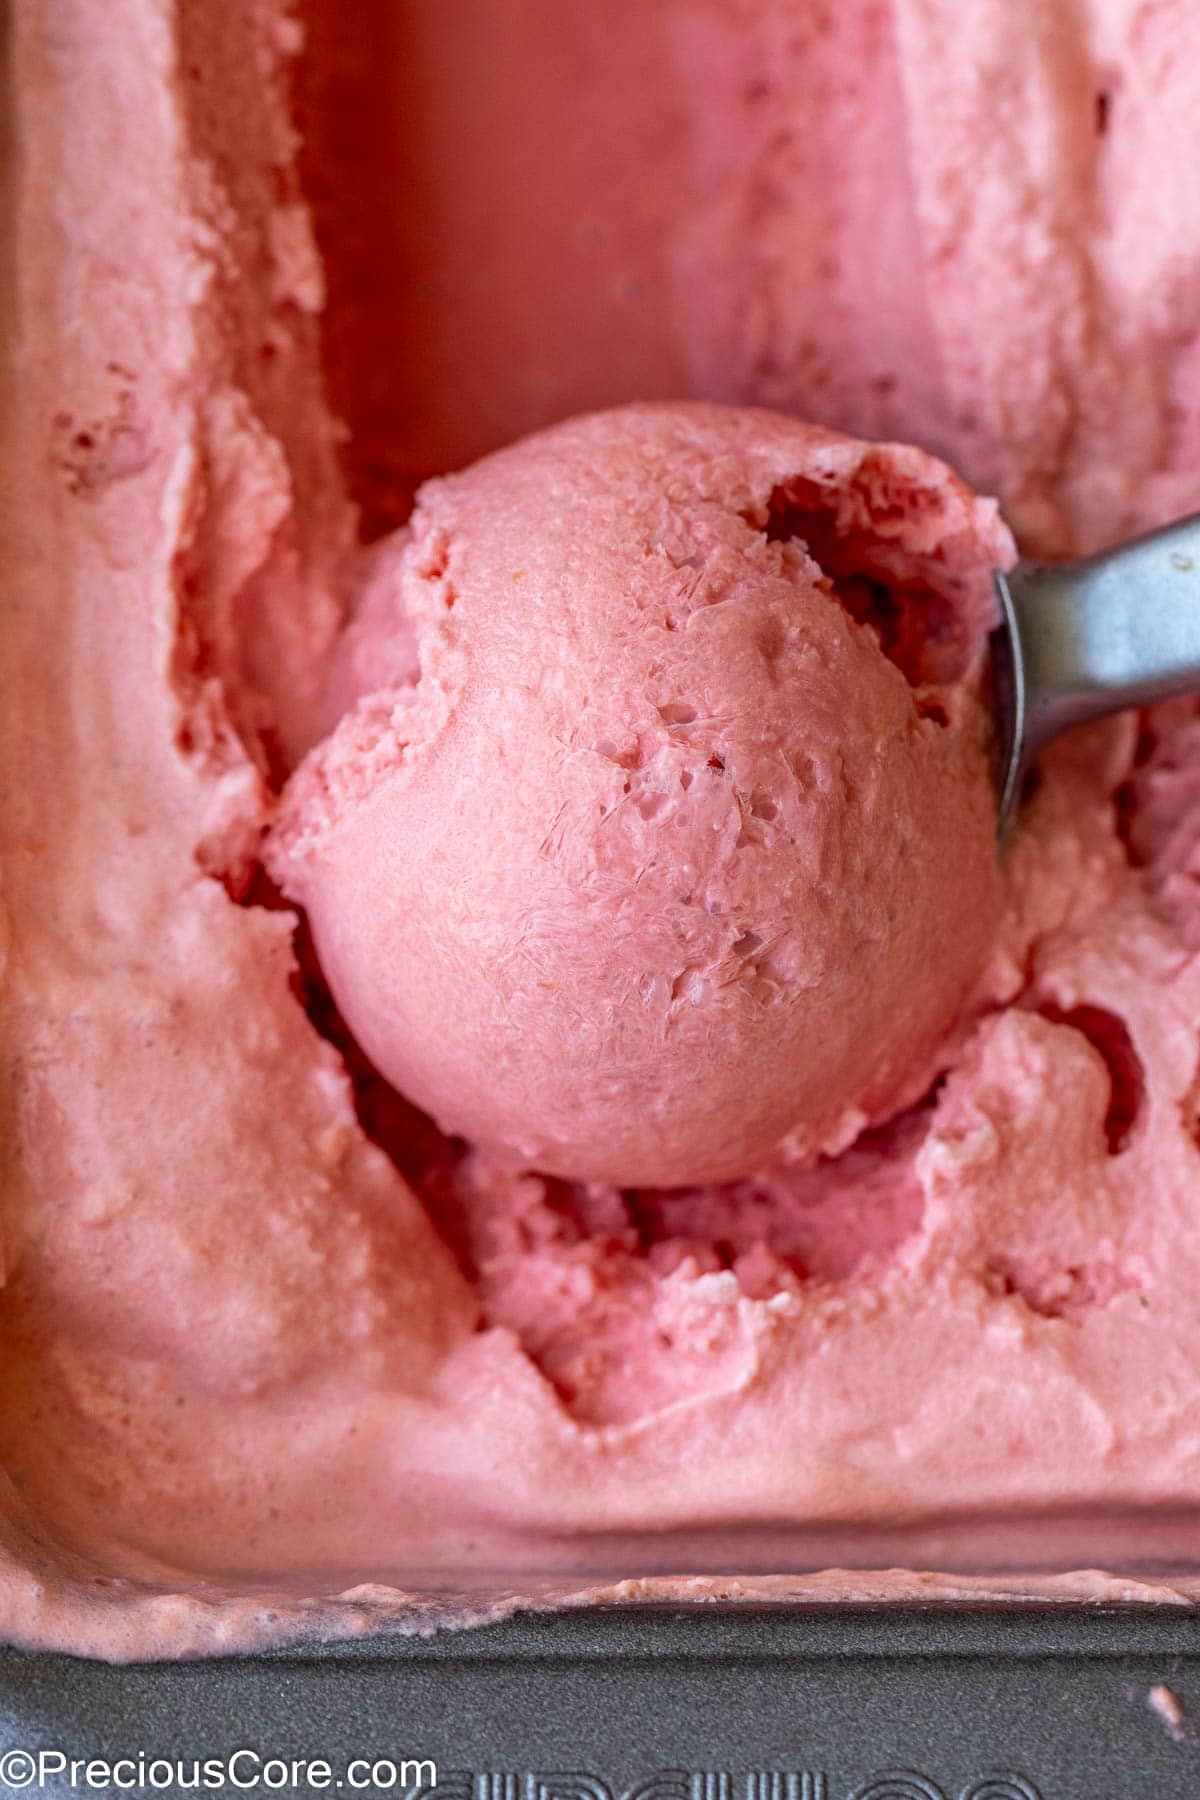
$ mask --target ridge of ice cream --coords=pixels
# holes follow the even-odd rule
[[[323,972],[347,1022],[382,1074],[451,1132],[514,1163],[576,1180],[660,1186],[728,1179],[834,1152],[926,1090],[985,963],[998,912],[994,801],[977,679],[991,607],[991,568],[1012,555],[993,503],[976,500],[941,464],[911,448],[865,444],[762,411],[667,405],[596,414],[553,428],[422,490],[410,528],[372,558],[373,572],[331,683],[347,699],[347,664],[368,671],[367,696],[292,778],[267,857],[273,874],[308,913]],[[419,678],[410,682],[411,649],[398,620],[416,632]]]

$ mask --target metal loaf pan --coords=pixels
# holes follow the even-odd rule
[[[77,1758],[226,1758],[244,1748],[237,1775],[251,1777],[270,1759],[325,1759],[332,1767],[329,1791],[353,1791],[344,1777],[353,1758],[384,1759],[377,1784],[359,1768],[360,1793],[432,1794],[425,1770],[405,1785],[389,1785],[388,1760],[433,1758],[444,1800],[1193,1800],[1200,1791],[1200,1647],[1200,1615],[1190,1608],[1039,1605],[834,1607],[743,1605],[600,1606],[422,1637],[384,1638],[215,1661],[115,1666],[46,1654],[0,1651],[0,1749],[56,1750]],[[4,1792],[78,1793],[88,1788],[52,1771],[43,1783],[3,1782]],[[282,1787],[226,1785],[211,1792],[315,1792],[290,1774]]]

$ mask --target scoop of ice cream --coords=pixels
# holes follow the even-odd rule
[[[862,443],[761,411],[666,405],[623,409],[567,422],[423,489],[410,528],[379,550],[329,684],[340,704],[368,690],[294,775],[267,852],[285,892],[307,909],[323,971],[348,1023],[384,1075],[447,1129],[505,1158],[579,1180],[660,1186],[728,1177],[836,1151],[928,1086],[986,962],[997,897],[995,814],[978,677],[991,606],[990,570],[1012,553],[993,504],[976,498],[941,464],[912,448]]]

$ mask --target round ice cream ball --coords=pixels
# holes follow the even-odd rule
[[[602,1183],[668,1185],[723,1179],[835,1151],[926,1089],[986,961],[997,904],[995,812],[978,678],[991,609],[991,569],[1012,555],[993,503],[978,500],[942,465],[910,447],[869,445],[760,411],[684,405],[619,409],[549,429],[422,490],[411,526],[372,556],[371,576],[329,681],[344,700],[364,682],[369,690],[292,778],[268,854],[276,878],[307,910],[322,968],[345,1019],[382,1074],[444,1127],[497,1155],[559,1175]]]

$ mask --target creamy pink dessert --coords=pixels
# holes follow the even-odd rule
[[[543,433],[421,492],[412,523],[374,565],[330,685],[348,700],[347,667],[366,670],[366,699],[292,777],[266,861],[287,895],[306,908],[322,973],[346,1022],[378,1071],[448,1131],[520,1167],[581,1181],[662,1186],[737,1178],[835,1153],[921,1096],[950,1058],[949,1035],[982,1006],[998,911],[995,796],[980,672],[993,611],[992,570],[1012,555],[993,504],[975,501],[944,467],[915,451],[856,442],[763,412],[663,406],[599,413]]]
[[[797,9],[787,0],[656,0],[633,11],[533,0],[517,9],[365,0],[351,27],[332,3],[30,0],[14,16],[5,222],[20,255],[4,291],[2,954],[4,1081],[0,1622],[11,1639],[113,1656],[168,1655],[455,1618],[591,1592],[910,1594],[973,1591],[1186,1594],[1200,1490],[1200,962],[1200,711],[1186,700],[1064,740],[1046,759],[990,891],[972,810],[955,845],[981,881],[979,996],[953,973],[961,922],[926,972],[946,1007],[916,1033],[927,1089],[853,1101],[877,1120],[840,1151],[717,1184],[576,1184],[445,1136],[373,1069],[334,1006],[305,925],[263,869],[272,828],[291,880],[295,796],[389,685],[420,693],[421,621],[388,610],[415,487],[584,409],[663,400],[765,406],[865,439],[914,441],[999,502],[1028,554],[1080,552],[1200,505],[1199,21],[1183,2],[952,6],[929,0]],[[736,526],[737,458],[713,496],[733,533],[862,669],[853,697],[875,729],[923,688],[828,604],[834,542],[767,530],[777,468],[811,477],[828,440],[766,424],[789,442]],[[909,467],[970,525],[970,654],[984,628],[982,566],[1007,552],[997,522],[921,457]],[[949,670],[913,743],[971,742],[971,676]],[[495,474],[504,457],[423,499],[412,533]],[[940,780],[937,749],[914,759],[914,816]],[[460,522],[473,557],[490,555],[481,513]],[[826,730],[851,755],[853,711]],[[464,597],[492,656],[489,615]]]

